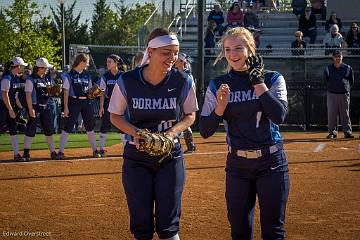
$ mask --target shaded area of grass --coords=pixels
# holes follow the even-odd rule
[[[90,147],[88,140],[86,132],[85,134],[70,134],[68,141],[65,148],[75,148]],[[48,148],[46,138],[43,134],[37,134],[34,138],[31,147],[32,150],[46,149]],[[9,134],[0,135],[0,152],[8,151],[12,151],[12,147]],[[111,146],[117,144],[121,142],[121,134],[112,132],[107,134],[106,142],[105,146]],[[58,148],[59,144],[60,134],[54,134],[54,141],[56,149]],[[19,148],[23,150],[24,135],[18,135],[19,143]],[[97,142],[99,139],[99,135],[100,134],[96,133],[97,137]]]

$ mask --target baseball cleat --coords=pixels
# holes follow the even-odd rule
[[[105,150],[101,149],[100,148],[99,154],[100,152],[100,157],[106,157],[106,155]]]
[[[351,139],[355,137],[350,133],[345,133],[344,136],[344,138]]]
[[[51,151],[50,158],[52,160],[57,160],[58,159],[58,155],[54,150],[52,153]]]
[[[57,155],[57,159],[60,160],[66,159],[65,158],[64,153],[59,151]]]
[[[93,157],[98,158],[102,157],[101,156],[101,154],[99,150],[95,150],[93,153]]]
[[[27,162],[31,160],[30,154],[28,153],[24,153],[23,158],[25,162]]]
[[[330,133],[326,138],[329,139],[336,139],[337,137],[337,135],[335,134]]]
[[[19,162],[25,162],[26,160],[19,154],[15,155],[14,156],[14,161]]]

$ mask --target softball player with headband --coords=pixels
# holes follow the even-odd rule
[[[136,239],[153,239],[154,225],[159,238],[173,240],[180,239],[178,234],[181,209],[181,201],[184,184],[185,172],[183,153],[177,136],[195,121],[195,113],[198,109],[195,91],[195,85],[191,77],[172,68],[178,56],[179,44],[177,37],[164,28],[156,28],[149,36],[148,45],[141,66],[121,75],[114,88],[109,106],[111,123],[124,132],[126,141],[124,145],[122,180],[127,199],[130,216],[130,229]],[[137,129],[146,129],[152,132],[165,132],[174,139],[175,145],[170,156],[158,164],[159,157],[152,157],[143,151],[138,150],[139,137],[136,133]]]
[[[45,135],[50,152],[50,159],[57,159],[57,155],[55,150],[53,138],[54,131],[53,126],[53,120],[54,116],[50,107],[55,102],[52,98],[48,96],[47,87],[52,84],[51,79],[46,76],[48,69],[53,67],[46,58],[37,58],[34,69],[32,74],[26,79],[25,86],[26,99],[29,115],[29,119],[26,125],[26,129],[24,141],[24,152],[23,156],[26,161],[30,161],[30,149],[33,138],[36,134],[37,122],[37,116],[39,119]]]
[[[0,118],[5,119],[0,121],[1,122],[5,121],[11,138],[11,142],[14,153],[14,160],[17,161],[26,161],[19,153],[19,147],[17,134],[16,111],[16,97],[18,89],[22,88],[18,75],[22,72],[22,68],[28,65],[22,58],[18,57],[14,57],[7,65],[1,78],[1,84],[0,107]]]
[[[278,124],[282,123],[288,111],[286,84],[283,76],[273,71],[263,71],[262,57],[255,55],[255,44],[252,34],[246,29],[241,27],[228,30],[221,40],[222,50],[215,62],[221,59],[224,55],[228,63],[228,73],[211,80],[208,86],[200,118],[199,127],[201,135],[205,138],[209,137],[215,133],[221,121],[223,121],[227,134],[226,139],[229,149],[226,165],[226,200],[232,239],[253,239],[253,221],[255,204],[257,195],[259,202],[262,239],[285,239],[284,220],[289,188],[288,163],[283,147],[283,143]]]
[[[78,54],[75,59],[70,72],[62,75],[64,94],[64,116],[65,118],[64,129],[61,134],[60,141],[60,145],[58,155],[58,159],[64,159],[64,151],[66,142],[67,142],[69,133],[73,130],[75,123],[80,113],[83,119],[85,128],[87,132],[88,140],[92,148],[94,157],[100,157],[100,154],[96,146],[96,136],[94,130],[94,124],[93,107],[90,99],[87,97],[88,91],[92,86],[92,82],[91,75],[86,70],[89,64],[89,57],[84,54]]]
[[[101,157],[105,157],[105,152],[104,148],[106,139],[106,134],[109,130],[111,126],[110,123],[110,114],[108,110],[109,103],[113,89],[116,83],[123,71],[120,71],[120,69],[124,63],[120,56],[113,54],[107,57],[107,67],[108,71],[101,77],[99,87],[105,91],[104,95],[100,96],[100,102],[99,115],[102,120],[102,124],[101,124],[99,141],[100,153]]]
[[[192,79],[194,79],[191,73],[191,66],[189,62],[188,61],[188,56],[184,53],[179,53],[178,58],[178,59],[175,63],[175,67],[178,71],[187,73]],[[193,137],[191,127],[190,127],[184,131],[183,134],[187,149],[184,153],[190,153],[194,152],[196,148],[194,143],[193,141]]]

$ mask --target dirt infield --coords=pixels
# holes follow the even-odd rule
[[[14,163],[10,160],[13,154],[9,152],[0,153],[0,239],[14,239],[10,235],[27,236],[36,239],[132,239],[129,229],[129,220],[126,202],[121,181],[121,144],[106,149],[111,157],[105,160],[87,160],[91,153],[90,149],[80,149],[66,150],[66,154],[71,160],[53,161],[42,161],[48,157],[48,150],[32,152],[33,161],[29,163]],[[291,183],[286,223],[287,239],[342,239],[360,239],[360,139],[350,140],[340,139],[331,141],[324,138],[327,133],[285,133],[285,148],[288,154]],[[206,139],[196,138],[197,152],[192,155],[186,155],[186,184],[184,193],[180,237],[186,240],[217,240],[230,239],[230,231],[226,216],[224,193],[226,146],[223,135]],[[255,239],[260,239],[259,218],[258,211],[256,211],[256,224]]]

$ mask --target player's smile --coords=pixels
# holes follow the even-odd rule
[[[173,66],[175,62],[173,61],[169,62],[165,62],[164,64],[166,67],[167,68],[171,68]]]
[[[239,59],[235,60],[230,60],[233,62],[237,62],[241,60]]]

